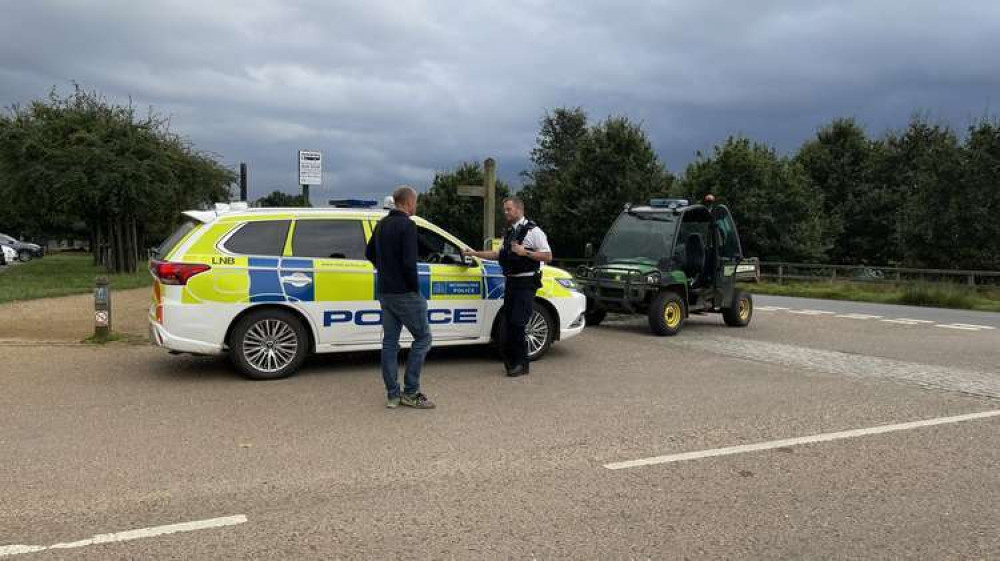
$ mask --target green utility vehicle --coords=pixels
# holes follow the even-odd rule
[[[759,277],[758,260],[744,258],[733,217],[724,205],[716,204],[710,194],[703,204],[691,204],[681,199],[654,199],[646,206],[626,206],[612,226],[591,264],[578,267],[575,278],[587,298],[586,325],[598,325],[609,312],[647,315],[651,329],[656,335],[671,336],[679,332],[689,314],[721,313],[727,326],[747,327],[753,315],[752,295],[737,286],[737,281],[756,281]],[[588,243],[587,256],[592,258],[593,248]]]

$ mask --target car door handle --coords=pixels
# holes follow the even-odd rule
[[[289,276],[285,276],[281,277],[281,281],[286,284],[289,284],[298,288],[303,287],[312,283],[312,279],[308,276],[302,273],[296,273]]]

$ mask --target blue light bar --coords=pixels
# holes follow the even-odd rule
[[[337,199],[329,201],[330,206],[337,208],[374,208],[379,202],[371,200],[349,199]]]

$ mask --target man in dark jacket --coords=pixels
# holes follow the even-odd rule
[[[394,209],[378,223],[366,249],[366,258],[375,265],[377,273],[376,289],[382,312],[383,338],[381,357],[381,369],[387,393],[387,407],[394,408],[400,404],[421,409],[429,409],[435,406],[420,390],[420,375],[426,355],[431,348],[432,338],[427,315],[427,303],[419,289],[417,265],[418,243],[416,224],[409,218],[417,212],[417,192],[410,186],[401,186],[393,192]],[[401,330],[404,325],[414,338],[407,361],[402,394],[398,382],[398,355]]]

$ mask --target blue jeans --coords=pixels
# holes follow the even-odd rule
[[[400,396],[400,388],[398,382],[398,363],[399,341],[402,327],[406,327],[414,339],[408,356],[404,378],[404,393],[415,394],[420,391],[420,376],[426,355],[431,348],[432,338],[427,315],[427,301],[421,294],[412,292],[400,294],[380,294],[379,299],[382,312],[383,334],[381,357],[381,369],[388,397],[393,398]]]

